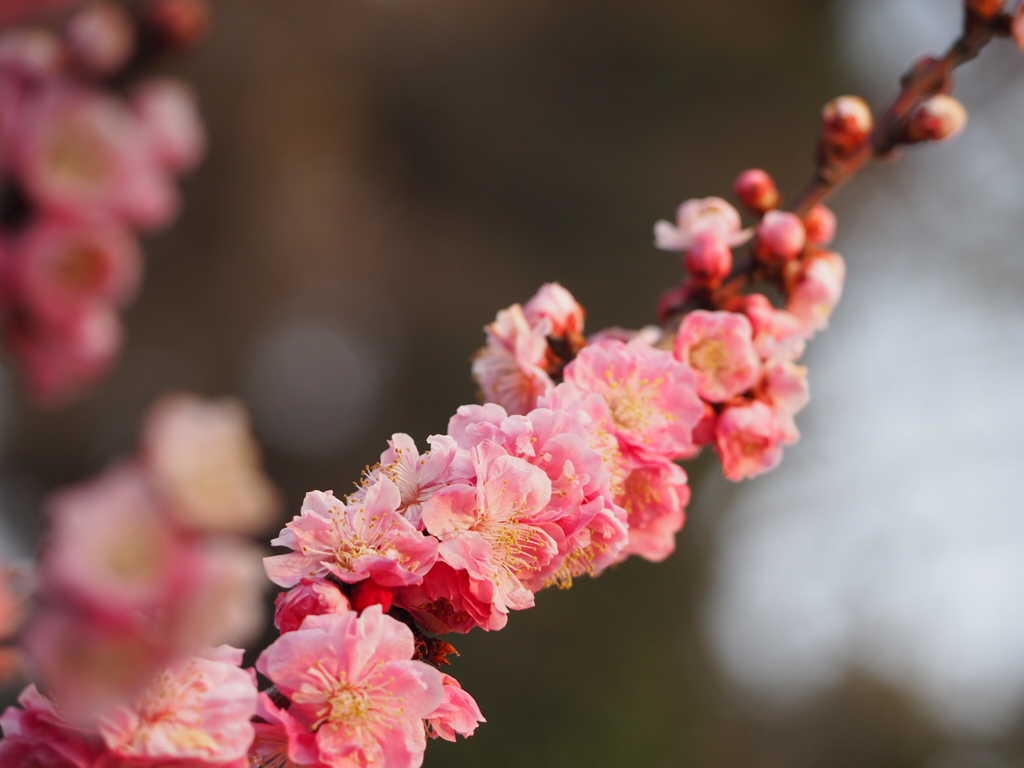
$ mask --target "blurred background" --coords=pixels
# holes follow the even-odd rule
[[[117,371],[96,394],[67,409],[46,413],[29,408],[7,373],[0,382],[0,504],[8,526],[3,549],[24,554],[40,540],[40,500],[53,488],[83,479],[133,449],[144,408],[168,388],[245,398],[291,516],[308,489],[346,490],[398,430],[422,441],[475,395],[468,364],[495,312],[558,279],[589,309],[588,329],[650,323],[659,293],[681,277],[679,259],[651,248],[651,226],[687,197],[727,194],[740,169],[763,166],[791,196],[809,175],[819,108],[831,96],[855,91],[881,107],[914,57],[946,46],[958,28],[959,0],[289,0],[215,1],[216,32],[198,53],[170,68],[196,85],[212,137],[210,158],[184,186],[185,211],[177,226],[147,242],[146,286],[127,317],[128,345]],[[846,296],[827,331],[809,349],[812,401],[798,422],[805,436],[772,475],[738,487],[723,480],[712,456],[691,466],[694,499],[675,555],[659,566],[636,560],[570,590],[541,593],[536,610],[514,614],[503,632],[460,637],[453,671],[490,720],[467,742],[430,744],[426,766],[787,768],[836,767],[1006,768],[1024,765],[1024,413],[1024,135],[1024,55],[1002,42],[961,72],[959,95],[972,113],[967,133],[951,145],[911,151],[897,164],[871,168],[833,200],[849,272]]]

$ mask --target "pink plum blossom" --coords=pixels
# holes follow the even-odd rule
[[[99,91],[65,85],[58,85],[49,89],[28,107],[13,143],[14,165],[30,196],[44,206],[67,212],[121,217],[140,227],[159,227],[169,222],[178,208],[177,192],[158,163],[153,149],[134,115],[118,99]]]
[[[761,401],[753,401],[747,405],[727,407],[719,417],[716,430],[716,444],[725,476],[734,481],[750,478],[771,470],[782,460],[782,438],[773,409]]]
[[[543,471],[522,459],[510,455],[497,443],[486,441],[469,449],[477,474],[476,485],[455,485],[439,490],[423,508],[423,520],[426,530],[440,540],[439,558],[453,568],[467,573],[471,595],[500,614],[533,607],[534,595],[524,582],[545,569],[558,553],[563,533],[557,525],[546,520],[545,512],[551,497],[551,482]]]
[[[199,115],[194,91],[184,82],[170,78],[154,78],[146,81],[132,93],[131,106],[160,164],[169,172],[177,174],[189,172],[197,166],[205,153],[207,140],[204,126]]]
[[[351,499],[362,500],[371,486],[382,476],[394,483],[399,490],[401,501],[397,509],[413,525],[421,528],[421,513],[423,504],[440,488],[454,482],[472,480],[472,469],[466,460],[460,461],[455,439],[447,435],[433,435],[426,440],[432,448],[421,456],[413,438],[406,434],[396,432],[389,441],[389,448],[381,456],[379,465],[371,468]]]
[[[15,243],[12,258],[14,266],[13,280],[20,299],[31,314],[44,322],[55,325],[73,322],[94,307],[106,305],[124,307],[135,295],[141,276],[141,257],[135,241],[123,227],[111,222],[81,222],[55,216],[43,216]]]
[[[531,327],[540,327],[543,320],[547,319],[550,324],[549,335],[558,337],[577,336],[583,333],[585,311],[566,288],[556,282],[544,284],[538,291],[523,307],[524,316]]]
[[[485,328],[489,343],[479,351],[473,363],[473,375],[481,390],[484,400],[502,405],[509,413],[522,414],[532,409],[538,398],[552,387],[553,383],[545,368],[548,347],[547,340],[551,327],[550,321],[545,318],[536,326],[531,326],[518,303],[498,313],[496,320]]]
[[[743,312],[749,318],[754,334],[754,344],[759,356],[766,361],[771,359],[794,361],[803,354],[806,344],[806,330],[803,322],[795,315],[787,311],[776,309],[763,294],[751,294],[741,298],[734,310]]]
[[[241,766],[255,735],[251,719],[256,712],[257,690],[253,673],[240,668],[243,652],[225,645],[201,655],[176,661],[161,672],[139,698],[102,715],[98,728],[113,756],[141,765],[180,762],[185,765],[234,767],[236,760]]]
[[[190,394],[177,393],[163,396],[149,411],[143,430],[143,449],[144,461],[156,487],[178,523],[190,529],[207,532],[260,533],[276,516],[279,498],[276,491],[262,471],[258,446],[252,435],[246,410],[240,402],[233,400],[206,400]]]
[[[678,207],[675,224],[662,220],[657,222],[654,227],[655,243],[659,249],[670,251],[685,251],[693,245],[697,235],[710,232],[716,235],[730,247],[736,247],[748,241],[751,236],[750,230],[741,230],[741,220],[738,211],[726,201],[717,197],[687,200]]]
[[[826,328],[830,315],[841,297],[846,270],[843,258],[837,253],[825,251],[816,255],[802,266],[791,286],[786,309],[805,324],[805,336],[810,337],[815,332]]]
[[[780,203],[780,196],[775,182],[768,173],[760,169],[748,169],[740,174],[735,181],[733,187],[737,196],[746,207],[755,212],[762,213],[778,207]]]
[[[65,25],[64,36],[66,46],[76,68],[83,71],[88,75],[102,78],[114,76],[126,66],[135,50],[137,40],[134,22],[125,8],[109,2],[92,2],[72,14]]]
[[[693,243],[686,253],[685,260],[686,269],[694,279],[712,286],[718,286],[730,273],[733,263],[732,251],[721,237],[713,232],[703,232],[696,236]]]
[[[786,445],[793,445],[799,438],[799,433],[793,417],[809,403],[809,391],[807,381],[807,369],[791,362],[775,360],[766,364],[764,394],[772,406],[777,418],[782,441]]]
[[[692,446],[692,430],[703,415],[703,406],[696,392],[696,377],[688,365],[674,359],[671,353],[641,344],[608,341],[587,346],[565,369],[565,380],[583,391],[599,393],[607,401],[614,431],[623,453],[628,455],[673,457],[686,454]]]
[[[329,613],[340,614],[348,612],[351,608],[349,600],[337,586],[328,580],[320,579],[303,579],[289,591],[280,593],[275,600],[274,625],[282,633],[297,630],[307,615],[320,615]]]
[[[426,743],[422,720],[437,710],[444,700],[442,673],[422,662],[413,661],[414,639],[409,627],[383,614],[378,606],[371,606],[361,614],[309,616],[298,630],[282,635],[260,655],[256,666],[292,703],[286,714],[314,736],[315,744],[297,744],[297,753],[315,745],[315,756],[322,764],[336,768],[374,764],[394,768],[416,768],[421,764]]]
[[[688,363],[696,375],[697,393],[709,402],[724,402],[748,390],[758,382],[761,372],[760,361],[753,344],[753,330],[750,322],[744,315],[732,312],[712,312],[698,310],[686,314],[675,340],[674,349],[676,359]]]
[[[93,481],[58,494],[51,503],[51,535],[41,561],[42,578],[49,588],[84,601],[94,610],[117,615],[130,610],[148,610],[166,604],[186,577],[190,566],[186,543],[161,512],[156,494],[138,465],[123,464]]]
[[[314,768],[332,768],[320,762],[315,734],[302,725],[284,709],[278,707],[266,692],[261,692],[258,697],[256,716],[253,723],[255,734],[249,753],[249,768],[295,768],[300,765]]]
[[[71,320],[55,325],[44,323],[15,322],[7,329],[6,342],[9,351],[22,370],[31,397],[40,404],[51,405],[61,402],[98,382],[111,367],[122,344],[123,330],[119,316],[113,307],[103,304],[92,305]]]
[[[490,590],[482,588],[472,579],[466,570],[457,570],[439,559],[426,575],[421,584],[399,588],[395,595],[395,604],[409,611],[415,618],[418,624],[431,632],[439,634],[451,632],[465,633],[476,627],[489,631],[498,631],[507,624],[507,612],[501,612],[495,607]]]
[[[0,765],[4,768],[93,768],[106,747],[98,733],[78,727],[64,719],[54,703],[39,692],[35,685],[28,685],[18,697],[19,707],[9,707],[0,717],[4,737],[0,742]]]
[[[486,722],[475,700],[464,690],[455,678],[442,673],[442,677],[444,698],[440,706],[427,717],[431,737],[454,742],[457,734],[468,737],[474,733],[478,724]]]
[[[652,562],[661,562],[675,550],[675,534],[682,528],[685,521],[685,508],[691,498],[686,472],[673,462],[663,461],[635,467],[625,480],[621,503],[628,515],[629,540],[622,555],[636,554]]]
[[[422,534],[398,512],[402,497],[395,483],[383,476],[377,482],[368,488],[362,500],[344,504],[330,492],[315,491],[307,494],[301,511],[271,543],[292,549],[291,553],[266,558],[265,565],[269,579],[280,586],[293,587],[304,578],[322,578],[330,574],[347,583],[356,583],[370,577],[384,586],[399,586],[419,583],[437,558],[437,541]]]

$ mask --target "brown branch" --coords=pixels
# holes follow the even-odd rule
[[[992,18],[985,18],[967,10],[964,19],[964,28],[961,35],[941,58],[926,58],[917,62],[901,79],[902,89],[894,101],[878,120],[867,142],[846,158],[829,158],[816,169],[815,176],[792,205],[791,210],[802,217],[857,172],[871,160],[887,156],[900,144],[904,128],[916,109],[928,98],[951,88],[951,77],[954,69],[975,58],[994,37],[1008,35],[1012,17],[1002,14]]]

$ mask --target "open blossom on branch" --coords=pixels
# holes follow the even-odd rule
[[[441,673],[422,662],[414,661],[414,634],[404,624],[381,613],[379,606],[371,606],[360,614],[309,616],[298,630],[282,635],[260,655],[256,666],[292,704],[287,710],[272,711],[272,720],[255,744],[266,756],[275,742],[297,764],[347,768],[351,766],[381,765],[390,768],[415,768],[421,764],[426,742],[423,720],[438,710],[445,698]],[[276,730],[276,738],[267,731]]]
[[[722,198],[710,197],[708,198],[687,200],[678,207],[675,224],[662,220],[656,223],[654,229],[656,246],[662,250],[675,251],[686,251],[694,245],[699,235],[711,235],[731,248],[741,245],[750,239],[752,232],[742,229],[740,215],[733,206]]]
[[[419,583],[437,558],[437,541],[421,532],[400,514],[401,496],[396,484],[384,476],[369,487],[362,499],[343,502],[329,492],[308,492],[301,511],[271,544],[289,548],[294,552],[266,558],[265,565],[269,578],[280,586],[293,587],[304,578],[324,578],[331,575],[343,582],[353,584],[372,577],[379,584],[395,587]]]
[[[731,312],[709,312],[697,310],[685,316],[675,342],[675,358],[689,363],[697,378],[697,393],[708,402],[724,402],[748,390],[759,380],[761,373],[760,361],[754,347],[752,326],[745,316]]]

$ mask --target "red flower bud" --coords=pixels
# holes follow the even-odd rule
[[[829,209],[823,205],[817,203],[806,216],[803,223],[808,241],[819,245],[828,245],[834,238],[837,225],[835,214]]]
[[[841,96],[832,100],[825,105],[822,112],[823,133],[822,138],[822,149],[826,157],[836,155],[843,157],[848,156],[861,147],[867,140],[873,127],[873,117],[869,106],[862,98],[855,96]]]
[[[905,129],[906,139],[910,142],[951,140],[962,131],[966,124],[968,115],[962,104],[951,96],[939,94],[923,102],[911,116]]]
[[[353,608],[360,612],[372,605],[380,605],[384,613],[391,609],[393,598],[393,589],[377,584],[372,578],[357,584],[353,589],[350,597]]]
[[[749,209],[759,214],[778,207],[780,203],[780,196],[775,183],[771,176],[761,169],[750,169],[741,173],[734,183],[734,190],[741,203]]]
[[[716,288],[728,275],[732,268],[733,259],[731,250],[722,238],[713,232],[705,232],[697,235],[693,244],[686,254],[685,259],[685,264],[688,271],[695,280]]]

